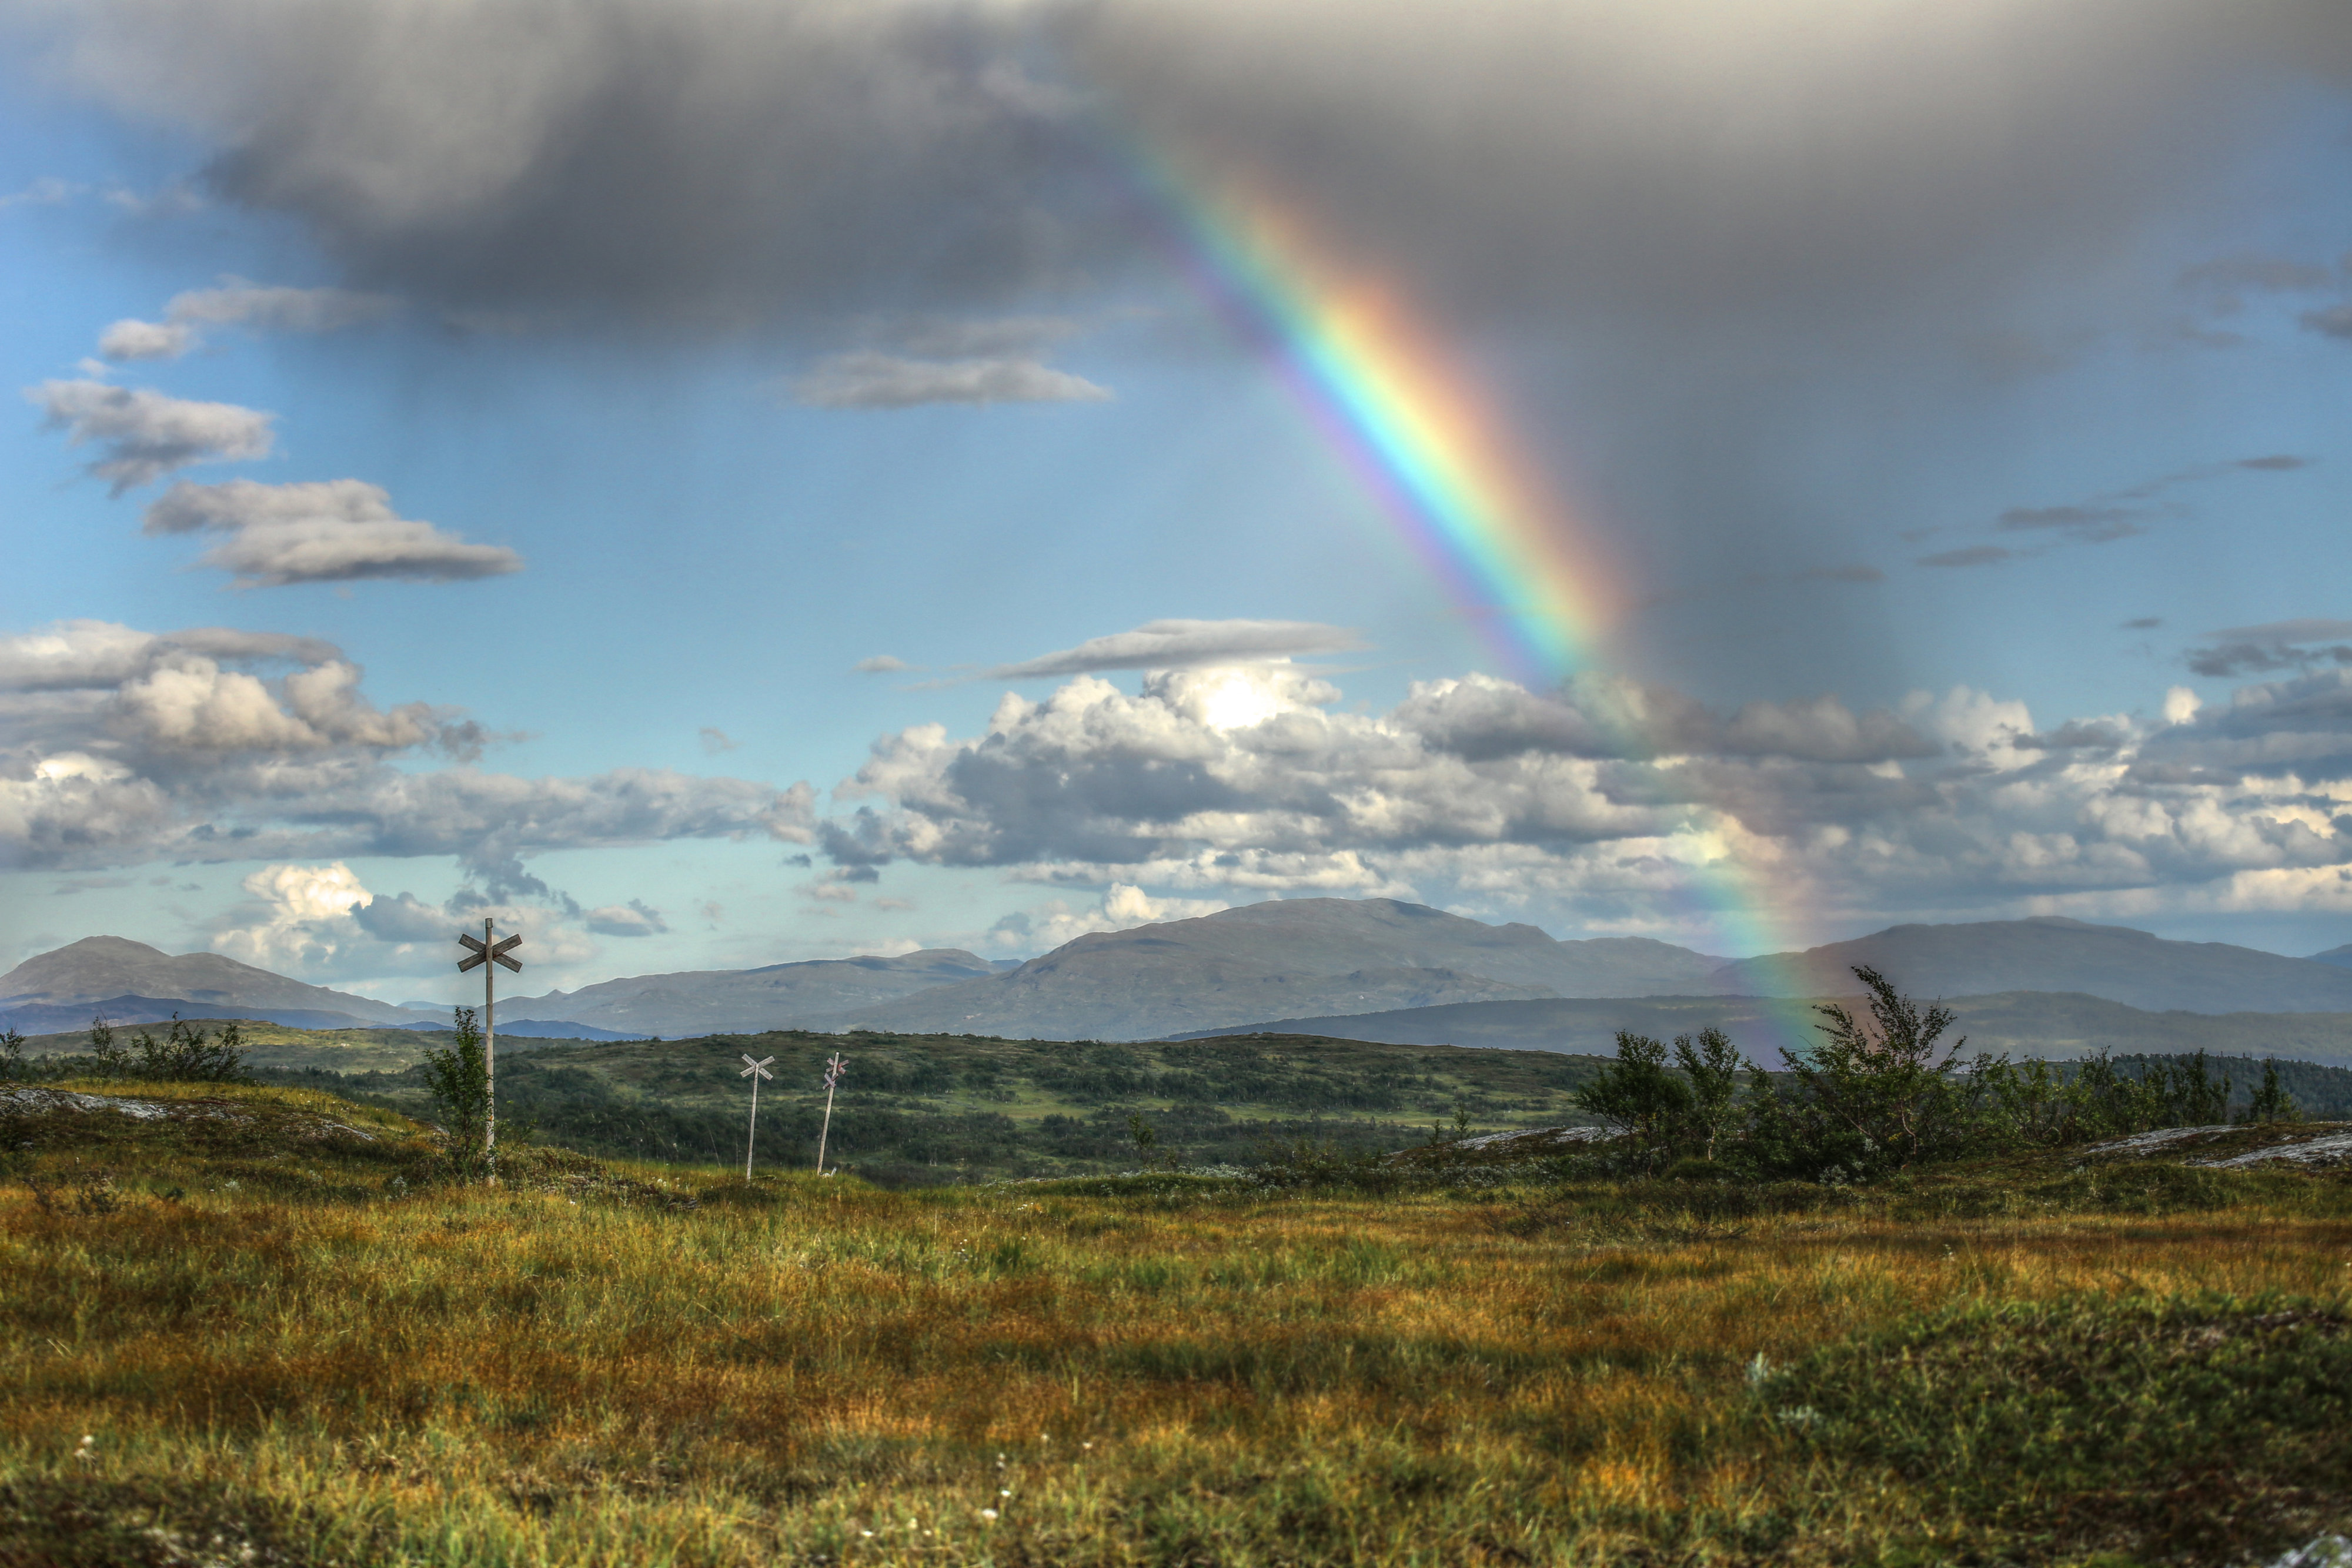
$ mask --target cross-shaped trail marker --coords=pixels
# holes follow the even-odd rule
[[[519,973],[522,967],[520,961],[509,955],[521,941],[520,934],[496,938],[493,921],[486,917],[481,939],[461,933],[457,939],[468,954],[457,964],[460,974],[478,967],[484,969],[485,996],[483,1015],[486,1108],[484,1129],[484,1151],[486,1159],[495,1154],[495,1061],[494,977],[498,965]]]
[[[772,1055],[763,1060],[756,1061],[744,1052],[740,1059],[747,1064],[738,1074],[751,1079],[752,1096],[751,1100],[750,1131],[747,1140],[746,1183],[751,1181],[753,1151],[756,1138],[756,1118],[759,1084],[761,1080],[772,1079],[772,1075],[768,1070],[775,1059]]]

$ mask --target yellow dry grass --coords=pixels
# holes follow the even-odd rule
[[[0,1187],[0,1482],[50,1500],[79,1489],[173,1520],[234,1514],[282,1561],[489,1564],[1549,1563],[1872,1560],[1952,1528],[1896,1479],[1830,1471],[1751,1413],[1744,1371],[1952,1301],[2032,1300],[2084,1292],[2344,1295],[2352,1228],[2333,1195],[2249,1180],[2231,1207],[2197,1213],[1902,1218],[1884,1201],[1718,1224],[1599,1219],[1571,1195],[1288,1196],[1233,1190],[1085,1196],[1026,1186],[897,1195],[808,1176],[737,1177],[544,1158],[501,1188],[404,1188],[377,1156],[51,1143],[20,1168],[112,1175],[114,1213],[80,1213]]]

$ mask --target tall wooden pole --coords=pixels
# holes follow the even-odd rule
[[[486,960],[482,966],[485,977],[484,1036],[486,1085],[485,1138],[484,1146],[486,1164],[495,1157],[495,1058],[494,977],[498,963]],[[494,921],[487,915],[484,922],[484,946],[486,953],[495,953]]]

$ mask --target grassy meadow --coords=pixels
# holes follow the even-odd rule
[[[833,1115],[827,1160],[876,1185],[907,1186],[1018,1176],[1109,1174],[1139,1164],[1133,1118],[1150,1130],[1152,1156],[1198,1166],[1255,1162],[1271,1147],[1306,1138],[1358,1150],[1394,1150],[1462,1125],[1480,1131],[1590,1122],[1570,1101],[1602,1067],[1601,1059],[1531,1051],[1465,1050],[1286,1036],[1132,1043],[777,1031],[667,1040],[499,1047],[498,1082],[502,1124],[520,1134],[601,1155],[722,1165],[742,1160],[749,1095],[740,1058],[774,1058],[776,1078],[761,1096],[761,1161],[813,1165],[824,1101],[824,1061],[837,1052],[850,1064]],[[265,1073],[281,1082],[312,1084],[421,1116],[432,1113],[425,1079],[414,1071],[352,1071],[329,1055],[319,1071]]]
[[[127,1091],[178,1108],[156,1120],[65,1109],[0,1115],[0,1563],[1002,1564],[2246,1563],[2352,1521],[2352,1176],[2043,1157],[1929,1173],[1869,1188],[1580,1179],[1569,1166],[1470,1165],[1435,1152],[1350,1186],[1318,1185],[1297,1166],[1240,1179],[1169,1174],[888,1191],[856,1180],[611,1162],[550,1148],[513,1150],[498,1187],[443,1185],[432,1140],[401,1116],[298,1089],[179,1086]]]

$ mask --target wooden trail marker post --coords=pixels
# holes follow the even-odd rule
[[[484,1149],[486,1160],[495,1155],[495,1069],[494,977],[498,965],[519,973],[523,966],[509,954],[521,942],[519,933],[499,940],[495,936],[493,920],[485,917],[482,938],[461,933],[456,940],[468,952],[457,965],[460,974],[478,967],[484,969],[485,992],[483,1023],[487,1105],[485,1110]]]
[[[751,1096],[750,1132],[747,1140],[746,1181],[750,1184],[752,1175],[753,1151],[755,1147],[757,1102],[760,1081],[773,1078],[768,1070],[775,1059],[773,1055],[756,1061],[745,1052],[740,1059],[747,1064],[738,1075],[751,1078]]]
[[[817,1174],[824,1174],[825,1147],[829,1134],[829,1123],[836,1084],[845,1071],[845,1062],[836,1054],[829,1059],[824,1081],[827,1090],[827,1098],[816,1165]]]

